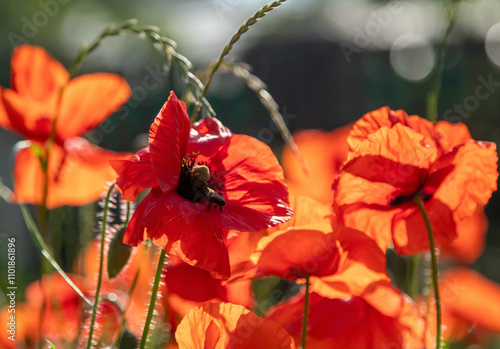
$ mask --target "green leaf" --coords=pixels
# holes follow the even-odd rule
[[[48,340],[45,341],[49,344],[49,345],[51,349],[57,349],[55,345],[51,342]]]
[[[109,246],[108,255],[108,261],[107,266],[109,278],[115,278],[120,272],[127,263],[131,254],[132,247],[122,242],[126,227],[122,227],[114,236],[111,241]]]

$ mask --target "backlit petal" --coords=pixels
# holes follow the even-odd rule
[[[170,96],[155,119],[150,128],[149,135],[149,147],[152,165],[155,172],[157,181],[164,192],[172,191],[177,186],[181,170],[181,161],[186,155],[188,141],[190,130],[190,121],[186,112],[186,108],[183,102],[179,101],[172,91]]]
[[[7,115],[12,128],[28,139],[35,140],[42,142],[48,139],[50,132],[55,109],[56,99],[50,101],[42,102],[35,101],[12,90],[7,89],[3,89],[1,95],[1,103]]]
[[[332,231],[331,225],[312,225],[307,227],[293,228],[262,238],[259,242],[256,252],[251,257],[258,268],[257,275],[275,275],[287,280],[293,280],[297,278],[303,278],[307,276],[324,276],[333,274],[337,272],[341,256],[341,250],[337,242],[336,234],[327,234]]]
[[[386,271],[386,260],[384,252],[378,247],[374,240],[359,231],[339,225],[334,227],[334,232],[339,248],[342,254],[338,268],[338,270],[330,275],[319,278],[315,277],[310,279],[312,286],[315,291],[323,296],[331,298],[346,298],[361,295],[379,285],[390,285],[390,280]]]
[[[184,349],[188,349],[198,348],[203,349],[226,348],[239,348],[243,349],[266,348],[272,349],[277,348],[295,348],[294,342],[288,333],[279,325],[272,321],[260,318],[245,308],[241,306],[228,303],[208,303],[201,307],[195,308],[189,312],[179,325],[175,335],[179,348]]]
[[[230,139],[212,160],[209,164],[212,171],[217,170],[224,180],[225,187],[224,192],[227,205],[222,208],[222,212],[211,212],[205,216],[212,224],[222,226],[227,229],[232,229],[242,231],[257,231],[289,220],[293,212],[288,205],[288,194],[282,171],[275,156],[267,145],[251,137],[243,135],[233,135]]]
[[[206,211],[206,207],[203,203],[195,204],[181,197],[175,192],[163,195],[159,187],[155,187],[138,206],[130,222],[124,237],[124,242],[134,246],[149,237],[157,245],[174,254],[190,265],[209,270],[215,277],[228,279],[230,273],[228,252],[225,237],[221,227],[210,225],[201,217],[201,213]]]
[[[127,158],[130,154],[108,151],[98,147],[81,138],[74,138],[65,143],[64,148],[55,144],[51,147],[48,174],[49,180],[47,200],[47,207],[52,208],[67,205],[77,206],[96,201],[100,198],[105,190],[107,183],[115,179],[116,175],[109,164],[110,159]],[[15,168],[15,193],[18,201],[38,204],[42,202],[43,180],[43,175],[40,162],[31,149],[25,148],[16,153]]]
[[[448,165],[454,165],[453,171],[448,175],[443,183],[436,191],[435,196],[437,198],[453,210],[456,219],[460,219],[472,216],[478,206],[486,205],[492,193],[497,190],[497,177],[498,179],[496,146],[494,143],[470,141],[446,154],[438,159],[435,166],[440,167]]]
[[[200,153],[198,160],[202,161],[215,156],[216,152],[229,140],[232,135],[229,129],[222,124],[218,119],[210,117],[206,117],[194,124],[193,124],[190,131],[190,135],[187,152],[188,154],[193,153]]]
[[[60,113],[58,118],[56,131],[58,139],[63,140],[78,136],[94,128],[115,111],[130,97],[131,91],[126,81],[121,77],[114,74],[98,73],[83,75],[71,80],[64,92],[62,102]]]
[[[12,56],[11,65],[12,72],[11,79],[11,83],[12,89],[23,96],[39,102],[44,102],[52,99],[59,93],[62,86],[69,79],[69,74],[61,64],[46,52],[43,48],[29,45],[21,45],[16,48]]]
[[[154,171],[151,164],[150,157],[149,148],[144,148],[128,159],[110,161],[110,164],[119,176],[116,183],[122,194],[125,201],[131,201],[135,200],[140,192],[158,185]]]

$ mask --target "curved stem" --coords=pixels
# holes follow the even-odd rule
[[[420,196],[418,194],[413,198],[418,207],[420,212],[422,215],[425,222],[428,234],[430,248],[432,268],[431,279],[432,277],[432,287],[434,292],[434,296],[436,305],[436,349],[440,349],[441,333],[441,307],[439,294],[438,277],[437,261],[432,227],[427,213],[425,209],[424,204]]]
[[[91,321],[89,331],[89,336],[87,344],[88,349],[92,347],[92,340],[95,323],[96,318],[101,286],[102,282],[103,266],[104,255],[105,237],[107,222],[108,211],[110,200],[111,194],[114,188],[115,184],[114,182],[110,187],[106,196],[103,214],[101,234],[101,242],[100,253],[99,268],[97,284],[94,303],[93,308]]]
[[[255,24],[258,20],[262,18],[274,9],[278,7],[282,4],[288,0],[278,0],[271,3],[264,5],[261,9],[256,12],[249,18],[246,21],[233,35],[228,43],[227,43],[217,61],[213,65],[208,77],[207,83],[205,85],[201,93],[201,97],[204,97],[208,88],[211,84],[214,74],[218,70],[224,59],[228,55],[232,49],[235,43],[238,42],[242,35],[249,30],[250,27]],[[193,112],[191,119],[192,124],[196,119],[198,114],[201,107],[201,104],[198,103]]]
[[[307,328],[308,322],[309,301],[309,288],[310,284],[309,280],[309,276],[307,276],[305,285],[306,285],[305,295],[304,306],[303,327],[302,330],[302,349],[305,349],[306,347]]]
[[[153,316],[157,295],[158,290],[165,259],[166,253],[165,249],[161,249],[160,256],[157,268],[154,282],[152,292],[151,299],[147,315],[146,321],[144,327],[140,345],[140,349],[144,349],[146,344],[150,325]]]

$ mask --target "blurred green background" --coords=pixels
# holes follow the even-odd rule
[[[445,27],[445,13],[442,1],[408,1],[396,2],[357,0],[291,0],[265,18],[245,34],[230,56],[236,62],[247,62],[254,73],[263,80],[278,103],[291,131],[309,128],[331,129],[356,120],[365,113],[385,105],[423,116],[425,112],[425,100],[436,59],[436,49]],[[91,42],[108,22],[121,23],[129,18],[137,18],[141,25],[151,24],[159,27],[162,34],[177,41],[179,52],[187,57],[198,71],[217,58],[225,44],[240,24],[266,2],[256,0],[122,1],[72,0],[0,0],[0,86],[9,87],[10,57],[13,47],[23,43],[43,46],[68,68],[83,42]],[[465,1],[460,7],[445,66],[438,119],[466,123],[475,139],[500,143],[500,2],[496,0]],[[87,138],[105,148],[120,151],[135,151],[144,144],[149,126],[171,90],[184,91],[175,66],[168,75],[161,71],[161,58],[149,42],[127,34],[106,39],[99,48],[85,59],[80,74],[101,71],[115,72],[125,77],[133,89],[133,96],[120,112],[127,117],[111,116],[110,122],[89,133]],[[278,155],[283,144],[279,134],[252,91],[241,81],[229,75],[218,74],[207,96],[220,119],[236,133],[249,134],[267,143]],[[0,284],[5,286],[7,237],[15,236],[17,240],[17,281],[20,286],[38,278],[40,257],[27,232],[18,207],[0,200]],[[69,270],[78,249],[92,237],[96,224],[94,216],[95,204],[80,208],[65,207],[52,211],[51,229],[60,233],[60,244],[53,247],[64,267]],[[472,267],[493,280],[500,282],[500,194],[494,193],[486,210],[490,222],[486,251]],[[11,149],[21,138],[0,128],[0,176],[5,184],[12,188],[10,169]],[[487,99],[478,95],[476,89],[489,80]],[[146,87],[143,78],[150,74],[158,84],[153,88]]]

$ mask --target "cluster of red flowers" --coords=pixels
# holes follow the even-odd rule
[[[435,346],[435,317],[432,297],[418,296],[414,301],[392,282],[386,270],[386,250],[392,248],[401,255],[412,255],[430,250],[426,225],[416,201],[421,200],[429,217],[437,247],[446,255],[469,264],[479,256],[487,225],[482,208],[495,190],[498,176],[496,146],[492,143],[474,141],[465,125],[430,121],[385,107],[367,114],[354,124],[332,132],[304,131],[294,136],[308,169],[306,174],[290,149],[283,151],[282,168],[268,146],[250,136],[235,134],[211,116],[191,125],[185,106],[172,92],[150,127],[148,146],[134,155],[118,154],[100,149],[78,136],[93,128],[126,100],[131,92],[124,80],[112,74],[89,74],[68,81],[68,73],[42,49],[24,45],[15,50],[12,60],[12,90],[0,89],[0,126],[19,132],[28,139],[16,154],[14,174],[15,200],[49,206],[78,205],[98,199],[106,182],[114,179],[124,201],[136,201],[141,191],[150,190],[138,205],[125,230],[123,242],[135,247],[125,267],[114,277],[103,275],[94,342],[109,348],[125,332],[137,339],[141,339],[160,248],[167,252],[170,261],[164,266],[155,316],[157,346],[173,348],[295,348],[304,338],[308,348],[418,348]],[[17,340],[31,347],[43,339],[63,348],[72,343],[86,343],[92,321],[83,300],[55,273],[28,287],[26,301],[17,306]],[[500,331],[500,324],[495,314],[500,306],[500,286],[465,268],[447,270],[440,280],[443,309],[443,338],[456,341],[467,336],[473,324],[483,332]],[[71,277],[87,297],[96,297],[98,262],[94,257],[102,242],[109,251],[109,241],[94,241],[82,252]],[[273,276],[300,287],[291,297],[280,288],[270,292],[268,301],[255,302],[251,286],[253,279]],[[1,347],[15,347],[15,343],[0,337]],[[8,308],[0,312],[3,327],[8,321]],[[304,307],[309,310],[303,339]],[[42,158],[48,157],[45,176]],[[265,314],[261,318],[250,310]]]

